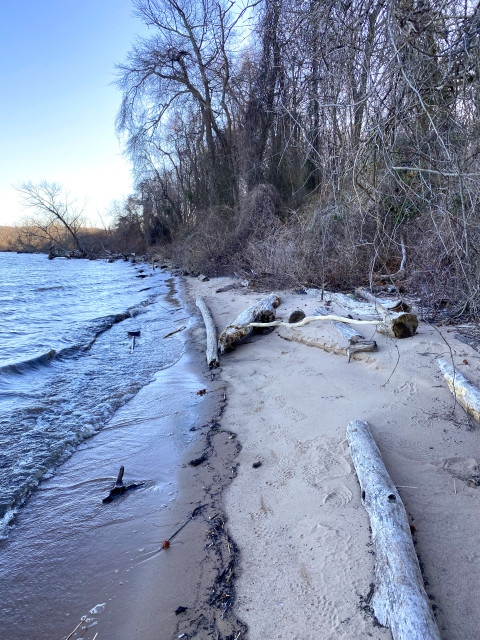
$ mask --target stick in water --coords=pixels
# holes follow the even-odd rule
[[[186,327],[187,326],[182,326],[182,327],[176,330],[171,332],[163,337],[164,339],[169,337],[185,329]]]

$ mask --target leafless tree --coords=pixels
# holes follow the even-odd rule
[[[25,218],[23,225],[29,228],[31,233],[36,233],[38,237],[48,240],[61,248],[65,251],[69,250],[65,243],[70,240],[81,257],[87,257],[89,252],[84,243],[79,236],[79,232],[85,221],[83,214],[85,206],[79,207],[75,201],[71,199],[60,184],[43,181],[39,183],[29,181],[15,187],[20,196],[20,200],[23,208],[30,211],[29,215]]]

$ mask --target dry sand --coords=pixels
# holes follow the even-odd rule
[[[374,558],[367,515],[361,504],[359,487],[345,438],[347,424],[352,418],[369,422],[387,468],[400,493],[415,531],[414,538],[425,581],[442,637],[449,640],[478,640],[480,619],[478,576],[480,571],[480,488],[470,488],[464,480],[480,457],[480,426],[472,424],[461,407],[456,406],[436,363],[436,357],[451,358],[468,379],[480,385],[479,353],[454,338],[454,331],[444,327],[439,330],[422,322],[415,338],[393,341],[377,334],[379,350],[374,354],[357,354],[349,365],[345,356],[333,353],[344,343],[332,324],[321,322],[295,329],[281,328],[266,336],[253,336],[221,358],[221,378],[227,385],[227,405],[220,422],[223,429],[236,432],[243,448],[238,457],[238,474],[227,490],[225,504],[229,533],[241,552],[237,569],[235,614],[248,625],[248,640],[391,639],[390,630],[377,626],[368,606],[374,575]],[[187,278],[189,296],[203,295],[220,330],[263,295],[247,290],[236,290],[216,294],[215,290],[232,281],[222,277],[205,283]],[[311,316],[320,299],[315,293],[306,295],[280,292],[283,300],[276,314],[285,318],[297,306]],[[359,328],[366,337],[372,337],[373,328]],[[251,466],[257,461],[263,463],[258,469]]]

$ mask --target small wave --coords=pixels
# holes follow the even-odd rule
[[[23,374],[32,369],[47,365],[54,359],[62,359],[71,357],[90,350],[93,345],[99,336],[113,326],[129,318],[137,316],[145,306],[147,306],[153,302],[154,298],[149,298],[144,302],[131,308],[124,312],[110,315],[99,318],[92,322],[85,330],[85,339],[71,346],[58,350],[52,349],[45,353],[30,359],[7,365],[0,366],[0,373],[9,374]]]
[[[57,352],[53,349],[48,351],[48,352],[27,360],[0,367],[0,373],[22,374],[31,369],[37,368],[48,364],[55,357]]]
[[[52,286],[40,287],[34,290],[36,292],[40,292],[58,290],[64,290],[65,288],[66,287],[62,285],[58,285],[56,286]]]
[[[8,537],[9,526],[12,521],[15,517],[18,511],[18,507],[14,508],[8,508],[5,514],[0,519],[0,540],[5,539]]]

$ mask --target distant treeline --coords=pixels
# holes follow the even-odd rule
[[[33,225],[26,224],[24,225],[20,224],[17,226],[0,226],[0,251],[7,251],[27,253],[44,253],[48,254],[52,245],[52,239],[39,234],[38,229]],[[100,254],[104,251],[105,243],[109,244],[109,232],[102,229],[92,228],[81,228],[79,231],[79,237],[92,252]],[[56,246],[59,255],[75,252],[75,247],[71,239],[63,226],[59,223],[54,231],[57,240]]]

